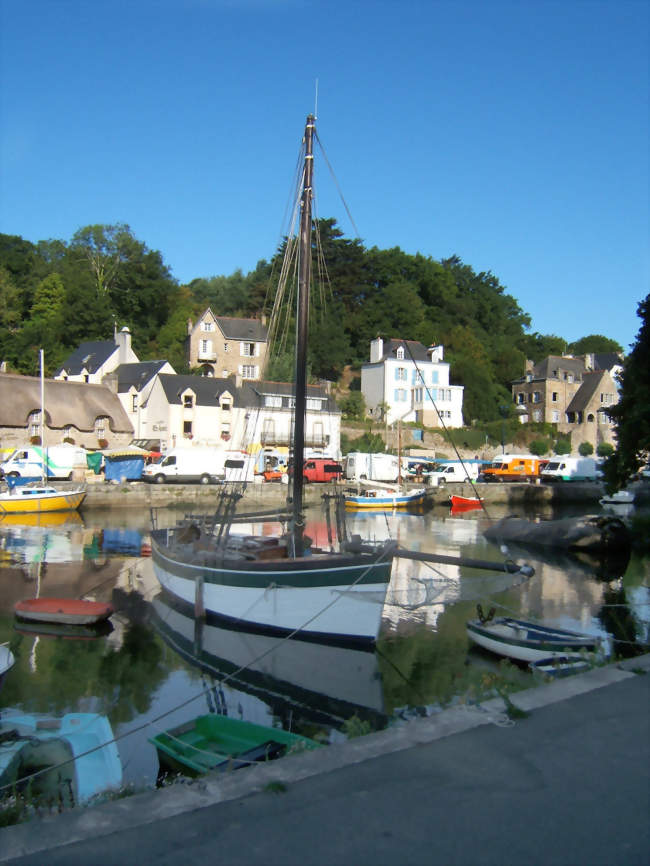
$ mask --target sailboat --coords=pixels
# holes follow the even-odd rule
[[[403,549],[393,540],[365,542],[358,536],[348,537],[343,518],[344,500],[337,497],[337,541],[328,539],[328,546],[315,546],[304,532],[303,495],[304,480],[302,471],[292,473],[285,511],[237,514],[237,504],[244,493],[224,489],[212,520],[189,519],[172,528],[159,528],[154,517],[150,540],[154,572],[164,591],[174,600],[176,607],[202,618],[209,624],[247,632],[350,647],[367,646],[377,640],[394,557],[528,575],[534,571],[511,561],[500,563]],[[296,304],[295,383],[291,452],[293,466],[304,466],[307,399],[307,351],[311,265],[314,117],[309,115],[305,126],[303,164],[300,187],[300,222],[298,234],[298,274]],[[232,533],[234,524],[266,520],[281,521],[287,529],[273,536]]]
[[[45,443],[44,368],[43,349],[40,353],[41,416],[41,439],[43,446],[43,462],[41,483],[16,486],[8,481],[7,489],[0,491],[0,515],[12,515],[35,514],[70,511],[76,511],[81,505],[86,495],[85,490],[83,486],[70,489],[59,488],[47,482],[47,465]]]
[[[349,645],[375,642],[380,626],[384,600],[391,573],[394,545],[391,541],[364,546],[359,538],[342,540],[337,549],[315,547],[304,533],[303,498],[303,473],[292,473],[286,511],[279,516],[285,520],[287,531],[274,537],[232,534],[229,519],[235,516],[237,494],[233,492],[212,526],[186,525],[151,531],[152,560],[159,583],[172,597],[196,611],[205,612],[206,620],[263,633]],[[293,466],[304,464],[307,373],[308,314],[311,270],[314,116],[308,115],[304,136],[304,155],[300,195],[299,258],[296,317],[294,414],[292,445]]]

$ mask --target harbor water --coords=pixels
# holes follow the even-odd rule
[[[617,655],[632,656],[648,643],[650,627],[650,559],[636,556],[601,560],[582,556],[500,547],[483,538],[488,516],[476,511],[452,516],[448,508],[438,506],[423,514],[393,512],[348,514],[348,532],[367,538],[396,540],[402,548],[502,563],[506,556],[534,567],[533,577],[483,569],[396,559],[383,610],[382,627],[375,650],[346,649],[223,629],[192,618],[160,593],[150,559],[149,516],[144,510],[104,511],[15,519],[7,516],[0,523],[0,644],[7,641],[16,659],[0,691],[0,714],[94,712],[107,716],[118,743],[125,786],[138,791],[156,785],[159,772],[157,753],[148,738],[198,715],[212,711],[293,731],[328,743],[406,721],[413,715],[430,713],[453,702],[480,700],[499,676],[511,687],[530,685],[532,675],[526,668],[506,664],[470,646],[464,624],[481,608],[607,637]],[[15,620],[14,603],[35,596],[91,598],[112,603],[116,610],[106,630],[69,633]],[[329,544],[328,523],[318,506],[308,512],[307,534],[321,547]],[[172,526],[183,513],[169,508],[159,513],[159,524]],[[532,518],[566,516],[567,512],[535,514],[519,509],[518,514]],[[498,519],[507,512],[494,507],[488,519]],[[270,532],[278,526],[256,525],[254,532]]]

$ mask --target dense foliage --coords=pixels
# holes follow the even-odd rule
[[[650,294],[638,305],[638,314],[642,323],[632,350],[625,360],[621,381],[621,393],[619,403],[608,412],[614,423],[618,446],[617,451],[608,458],[605,465],[605,473],[609,486],[613,488],[624,487],[630,477],[636,473],[641,466],[650,462]]]
[[[398,249],[365,248],[360,240],[345,238],[333,219],[318,220],[314,234],[314,274],[323,276],[321,291],[313,292],[309,366],[312,377],[338,380],[347,364],[357,369],[368,359],[370,341],[377,337],[414,339],[428,345],[443,344],[453,384],[464,384],[465,422],[499,420],[499,406],[511,404],[510,381],[523,375],[526,358],[538,361],[550,353],[566,351],[568,343],[559,336],[530,333],[530,318],[490,271],[477,273],[456,256],[440,261]],[[84,340],[110,339],[114,329],[127,325],[133,334],[133,348],[142,359],[168,359],[179,373],[185,370],[184,347],[188,318],[196,318],[209,306],[216,315],[252,317],[271,312],[286,241],[270,262],[260,261],[252,272],[195,279],[183,287],[173,278],[161,255],[136,239],[127,225],[91,225],[80,229],[68,243],[55,239],[34,244],[17,236],[0,235],[0,358],[11,368],[30,375],[37,372],[38,348],[44,349],[49,374]],[[615,351],[621,348],[606,337],[591,335],[573,345],[584,351]],[[285,338],[285,350],[275,362],[272,378],[289,379],[291,340]],[[352,416],[359,407],[353,401],[347,408]]]

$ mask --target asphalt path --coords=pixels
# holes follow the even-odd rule
[[[235,774],[232,790],[203,782],[175,791],[150,792],[73,815],[0,830],[0,861],[43,866],[86,864],[226,864],[232,866],[300,866],[428,864],[498,866],[647,866],[650,861],[650,655],[624,664],[627,670],[595,671],[512,697],[519,706],[530,708],[528,716],[511,723],[500,701],[406,724],[401,731],[375,735]]]

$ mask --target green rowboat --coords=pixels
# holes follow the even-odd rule
[[[161,766],[193,777],[215,770],[225,771],[244,767],[256,762],[276,759],[290,752],[317,748],[322,745],[308,738],[279,729],[260,725],[216,714],[206,714],[148,739],[156,747]]]

